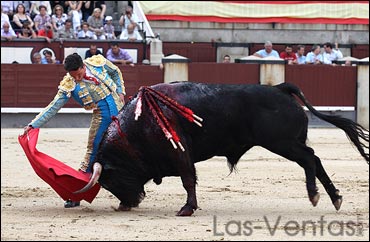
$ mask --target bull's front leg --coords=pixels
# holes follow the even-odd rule
[[[198,207],[197,205],[196,190],[196,184],[195,167],[194,169],[194,173],[190,175],[185,176],[181,176],[182,182],[185,189],[187,193],[187,201],[186,203],[180,210],[177,214],[177,216],[191,216]]]
[[[178,173],[181,178],[183,186],[187,193],[187,200],[185,205],[178,211],[177,216],[191,216],[198,207],[197,205],[196,190],[196,182],[197,178],[193,158],[191,154],[191,150],[187,142],[184,143],[185,152],[177,153],[176,157],[174,157],[174,160],[177,160],[176,165],[177,165]],[[181,137],[182,140],[190,140],[186,137]]]

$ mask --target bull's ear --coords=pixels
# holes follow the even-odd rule
[[[82,193],[87,191],[93,187],[97,182],[100,177],[102,170],[102,166],[99,162],[95,162],[93,166],[93,173],[89,181],[86,186],[79,190],[72,193],[77,194]]]

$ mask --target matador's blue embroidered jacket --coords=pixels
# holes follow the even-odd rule
[[[125,89],[121,71],[112,63],[101,55],[96,55],[84,60],[84,64],[86,65],[86,72],[93,76],[101,83],[98,85],[90,81],[84,80],[80,82],[76,82],[74,78],[70,74],[66,74],[60,83],[57,94],[47,107],[34,118],[29,125],[31,125],[35,128],[39,128],[48,122],[68,101],[72,96],[85,110],[90,110],[96,108],[96,103],[110,95],[112,96],[117,106],[117,110],[119,110],[124,106],[118,95],[121,93],[125,95]]]

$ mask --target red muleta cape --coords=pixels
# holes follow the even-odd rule
[[[100,189],[100,185],[97,184],[89,190],[83,193],[77,194],[72,193],[84,187],[88,182],[91,174],[89,173],[80,172],[57,160],[37,150],[36,148],[39,132],[39,128],[29,130],[28,135],[19,135],[18,140],[24,151],[32,167],[38,176],[51,186],[64,201],[69,199],[76,201],[84,200],[90,203],[93,201]]]

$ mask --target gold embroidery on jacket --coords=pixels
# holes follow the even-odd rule
[[[87,64],[98,67],[103,66],[106,64],[106,60],[103,56],[99,54],[100,55],[95,55],[91,57],[86,59],[85,61],[84,59],[85,65],[87,62]]]
[[[94,103],[90,94],[84,82],[80,82],[80,91],[78,93],[79,97],[83,103],[83,106],[85,110],[90,110],[96,108],[96,104]]]
[[[58,87],[58,89],[62,90],[62,91],[66,92],[67,97],[71,97],[71,92],[75,90],[76,84],[74,81],[74,79],[69,73],[67,74],[66,74]]]

